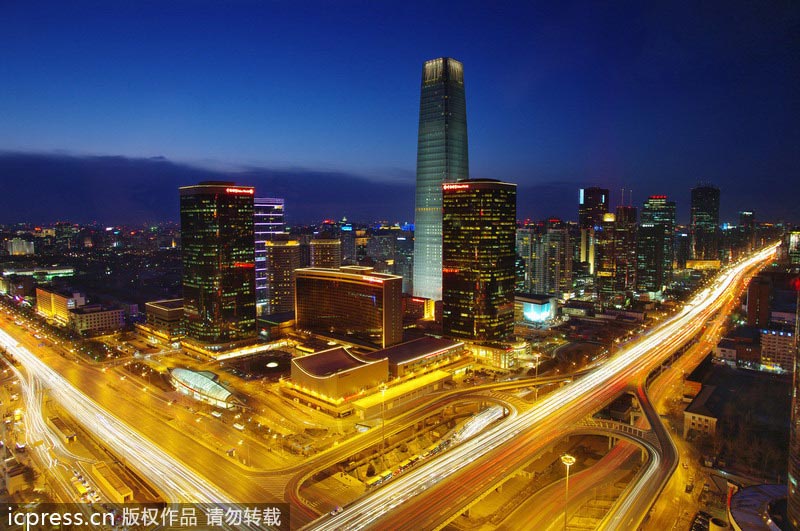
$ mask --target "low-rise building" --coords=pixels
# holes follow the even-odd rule
[[[239,401],[228,388],[219,383],[217,374],[206,371],[197,371],[181,368],[175,368],[170,371],[170,382],[178,391],[197,400],[205,402],[215,407],[223,409],[231,409],[240,405]]]
[[[355,355],[342,346],[292,359],[291,376],[292,383],[312,396],[316,396],[334,403],[340,402],[379,385],[388,380],[388,362],[386,358],[378,359],[364,358]]]
[[[469,354],[463,342],[427,336],[371,353],[367,356],[372,359],[388,359],[389,372],[392,378],[402,378],[415,373],[419,374],[456,363],[464,359],[465,354]]]
[[[80,334],[91,334],[118,330],[124,326],[124,310],[120,309],[113,309],[105,308],[99,305],[86,305],[69,311],[68,324],[71,329]]]
[[[542,324],[555,318],[557,309],[557,301],[556,297],[545,294],[524,294],[516,293],[514,300],[514,314],[516,323],[531,324]]]
[[[170,299],[149,302],[145,304],[146,322],[142,325],[137,325],[137,330],[147,336],[153,335],[153,340],[161,340],[168,343],[178,342],[184,336],[183,315],[184,310],[183,299]]]
[[[737,360],[737,353],[736,344],[732,339],[723,338],[715,347],[713,353],[713,357],[715,361],[726,364],[735,368]]]
[[[778,370],[786,372],[793,372],[794,360],[796,348],[796,339],[792,331],[781,329],[761,329],[760,344],[761,342],[761,363],[767,370]]]
[[[53,290],[40,287],[36,289],[36,309],[38,314],[48,319],[52,319],[62,325],[68,325],[70,317],[69,311],[80,307],[86,305],[86,298],[84,294],[78,292],[57,290]]]
[[[687,438],[688,434],[692,431],[714,437],[716,433],[717,418],[708,406],[708,403],[711,399],[716,389],[716,386],[710,385],[706,385],[687,407],[684,411],[684,416],[683,437]]]

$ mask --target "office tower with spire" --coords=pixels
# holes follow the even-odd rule
[[[413,292],[415,296],[438,300],[442,299],[442,184],[469,178],[466,108],[463,65],[455,59],[443,57],[427,61],[423,64],[418,136],[413,284]]]

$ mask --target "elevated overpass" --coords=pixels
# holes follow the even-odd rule
[[[695,295],[681,310],[635,341],[619,351],[604,364],[586,376],[563,387],[540,401],[536,406],[497,429],[493,429],[450,451],[428,464],[348,506],[337,516],[326,516],[313,523],[312,529],[348,529],[381,528],[404,529],[437,528],[452,516],[453,507],[465,507],[474,496],[474,492],[482,491],[498,477],[514,471],[527,455],[549,444],[573,425],[626,388],[630,382],[637,381],[651,372],[701,330],[704,323],[736,295],[743,280],[773,256],[777,245],[773,245],[720,272],[712,284]],[[629,516],[646,501],[647,508],[663,487],[661,477],[668,478],[672,468],[658,466],[647,471],[635,496],[640,502],[626,498],[626,507],[617,512],[609,528],[636,529],[636,518],[645,518],[646,510],[637,516]],[[657,417],[653,426],[663,427]]]

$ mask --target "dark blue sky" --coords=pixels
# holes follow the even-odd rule
[[[0,18],[0,152],[0,222],[98,219],[105,222],[177,218],[177,195],[167,188],[193,174],[191,167],[235,174],[236,181],[259,186],[259,195],[287,195],[295,222],[330,217],[412,219],[420,68],[423,60],[446,54],[464,61],[472,177],[502,178],[520,184],[519,217],[576,216],[577,189],[581,184],[633,188],[636,205],[653,193],[668,193],[678,201],[679,219],[687,219],[689,188],[701,180],[721,187],[723,217],[732,218],[738,209],[755,209],[758,219],[800,219],[795,190],[800,177],[800,9],[797,2],[566,2],[472,3],[139,1],[135,2],[32,2],[4,1]],[[125,208],[108,209],[139,182],[158,182],[156,197],[126,194]],[[29,193],[50,194],[45,208],[19,198]],[[154,175],[152,157],[168,158]],[[372,191],[342,194],[347,187]],[[122,156],[129,171],[117,171]],[[66,194],[80,203],[58,201]]]

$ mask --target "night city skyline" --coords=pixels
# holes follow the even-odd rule
[[[0,14],[0,528],[89,530],[474,531],[800,531],[800,204],[796,197],[800,160],[800,3],[796,0],[423,2],[217,0],[28,2],[9,0]]]
[[[287,221],[297,224],[344,216],[358,221],[412,221],[420,63],[447,54],[465,63],[472,177],[497,178],[519,184],[519,218],[541,219],[553,215],[575,220],[574,205],[580,186],[609,188],[612,208],[619,204],[620,188],[632,189],[635,207],[652,194],[666,194],[677,202],[679,222],[688,223],[690,188],[705,181],[721,188],[721,221],[735,221],[738,210],[754,210],[758,219],[796,221],[800,215],[786,188],[800,168],[794,149],[800,140],[798,88],[797,7],[789,4],[758,6],[724,3],[652,7],[631,3],[603,7],[579,2],[562,7],[514,6],[492,10],[473,3],[456,12],[443,5],[425,7],[430,17],[415,17],[420,6],[397,8],[349,3],[333,14],[311,3],[296,11],[277,4],[244,3],[222,8],[210,3],[97,7],[89,1],[69,7],[12,5],[4,12],[0,41],[5,83],[0,88],[0,179],[4,186],[0,222],[98,221],[102,223],[139,223],[178,219],[177,203],[168,191],[208,178],[226,177],[256,187],[260,194],[287,197]],[[44,188],[56,192],[31,206],[14,199]],[[437,15],[449,17],[445,27],[431,22]],[[62,200],[83,197],[80,209]],[[114,175],[114,187],[98,186]],[[401,40],[411,30],[414,40]]]

